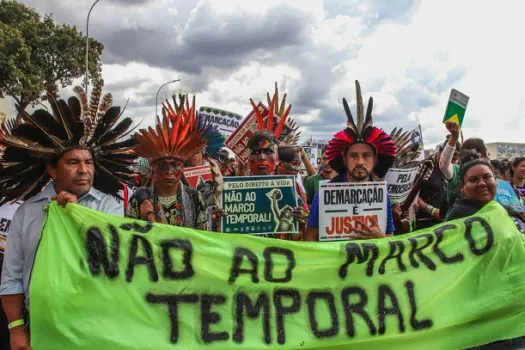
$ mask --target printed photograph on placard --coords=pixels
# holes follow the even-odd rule
[[[221,206],[228,215],[222,218],[222,232],[229,233],[259,234],[298,233],[299,228],[292,215],[292,211],[297,205],[297,199],[295,179],[293,176],[255,176],[251,177],[224,177],[224,190],[221,195]]]

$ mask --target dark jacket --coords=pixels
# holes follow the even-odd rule
[[[457,198],[453,205],[451,209],[447,214],[446,221],[448,221],[473,215],[482,208],[486,204],[481,204],[466,198],[461,194]]]

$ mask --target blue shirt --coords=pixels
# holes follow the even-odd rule
[[[40,238],[46,216],[46,209],[52,198],[56,194],[53,183],[49,183],[42,192],[30,198],[18,208],[14,215],[7,240],[2,271],[2,278],[0,286],[0,295],[4,295],[25,294],[25,306],[29,308],[29,282],[36,251]],[[78,201],[80,205],[103,212],[116,215],[123,216],[124,213],[122,204],[117,202],[115,198],[105,194],[91,187],[89,192],[82,197]]]
[[[312,202],[310,214],[308,220],[308,227],[313,228],[319,228],[319,192],[317,192],[314,197]],[[393,219],[391,201],[387,192],[387,217],[386,234],[391,234],[395,232],[395,227]]]

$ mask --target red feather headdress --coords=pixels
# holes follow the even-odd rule
[[[164,158],[171,158],[185,161],[206,146],[206,141],[203,135],[203,130],[197,128],[197,120],[195,106],[195,96],[190,106],[188,96],[182,95],[178,104],[175,96],[173,97],[174,107],[167,101],[163,104],[162,115],[162,120],[157,116],[155,129],[151,127],[147,129],[141,129],[135,136],[139,143],[137,150],[138,156],[147,158],[151,162]]]
[[[375,148],[377,157],[377,163],[374,169],[375,175],[382,178],[394,162],[396,155],[396,147],[390,136],[382,130],[373,126],[372,116],[373,98],[369,98],[366,117],[363,115],[364,107],[359,82],[356,80],[357,118],[357,124],[355,123],[347,101],[343,97],[343,104],[345,112],[347,116],[347,128],[335,134],[333,139],[329,143],[326,150],[326,155],[332,167],[341,174],[346,171],[343,160],[345,149],[350,145],[361,143],[369,144]]]
[[[293,119],[289,117],[292,105],[286,106],[286,100],[287,94],[285,93],[281,102],[279,104],[279,94],[277,84],[275,82],[275,90],[271,99],[269,93],[267,93],[268,115],[265,117],[261,112],[255,103],[252,98],[250,101],[257,119],[259,132],[267,132],[272,133],[277,143],[281,144],[296,145],[300,136],[299,128]]]

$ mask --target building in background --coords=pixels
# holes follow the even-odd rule
[[[486,144],[490,159],[498,159],[496,160],[511,159],[521,156],[525,156],[525,143],[514,143],[496,142],[494,143],[488,143]]]

